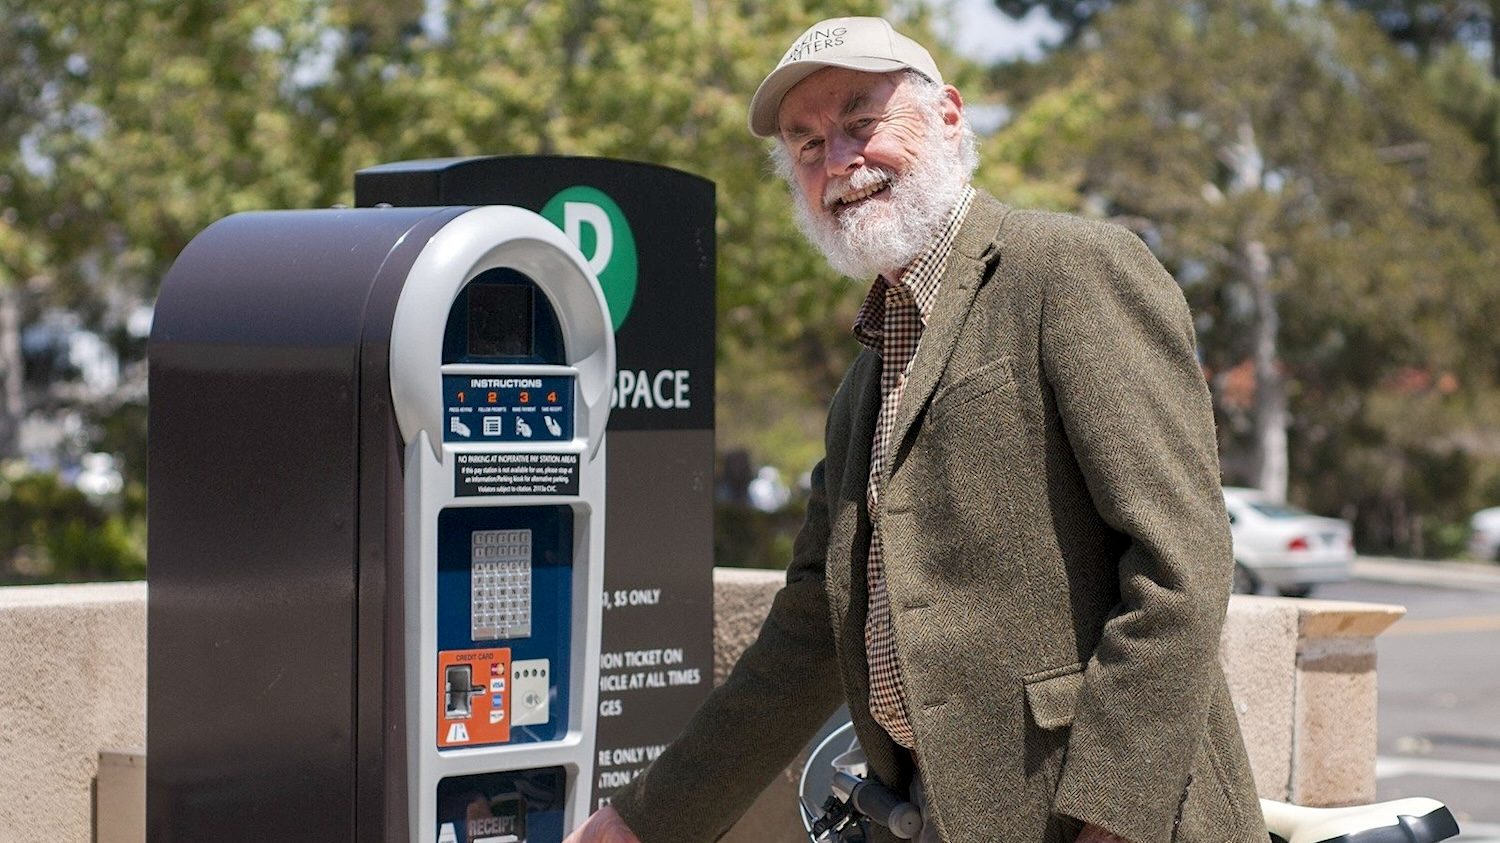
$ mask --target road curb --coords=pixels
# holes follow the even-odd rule
[[[1443,561],[1415,560],[1385,557],[1371,557],[1359,556],[1351,564],[1352,575],[1358,580],[1430,586],[1456,589],[1500,592],[1500,565]]]

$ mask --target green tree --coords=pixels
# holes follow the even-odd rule
[[[1450,45],[1428,61],[1423,70],[1427,86],[1444,112],[1465,129],[1471,138],[1484,149],[1483,181],[1488,186],[1493,200],[1500,208],[1500,79],[1484,68],[1465,48]]]
[[[71,287],[67,300],[96,308],[105,286],[149,295],[175,255],[197,231],[223,215],[249,209],[324,206],[352,202],[352,174],[357,168],[399,159],[494,153],[552,153],[618,156],[678,167],[711,178],[718,186],[721,443],[750,448],[794,473],[808,467],[820,438],[822,409],[854,347],[846,329],[863,290],[836,278],[795,232],[785,187],[770,174],[763,147],[744,127],[748,96],[794,36],[822,15],[888,13],[892,4],[878,0],[764,4],[735,0],[580,0],[542,4],[513,0],[449,0],[438,17],[421,17],[421,4],[398,9],[364,0],[268,0],[248,5],[196,0],[170,4],[110,0],[1,0],[40,45],[47,73],[15,69],[36,83],[14,89],[25,106],[5,137],[37,136],[35,147],[50,173],[35,178],[16,156],[0,160],[5,176],[30,191],[30,207],[6,193],[4,207],[18,208],[24,229],[3,252],[16,277],[97,278]],[[67,247],[45,224],[59,208],[74,209]],[[920,3],[897,3],[915,33],[926,31]],[[959,79],[979,80],[976,70],[943,55]],[[50,74],[68,82],[43,92]],[[41,299],[63,298],[54,286]]]
[[[1491,74],[1500,75],[1500,0],[1335,0],[1329,4],[1366,13],[1396,42],[1410,48],[1425,60],[1451,45],[1462,45],[1468,49],[1488,52],[1491,62]],[[1008,15],[1021,18],[1037,8],[1044,9],[1050,18],[1063,26],[1065,44],[1073,44],[1099,14],[1118,4],[1115,0],[995,0],[996,7]]]
[[[82,121],[79,113],[69,107],[69,93],[80,68],[68,65],[68,52],[43,16],[14,0],[0,0],[0,19],[6,22],[7,36],[0,40],[0,461],[15,455],[20,424],[26,413],[20,334],[30,290],[46,286],[58,263],[57,255],[65,250],[74,207],[55,201],[51,191],[56,179],[42,151],[49,138]]]
[[[1325,0],[1323,5],[1335,11],[1353,10],[1366,16],[1424,67],[1426,81],[1446,113],[1468,128],[1473,138],[1485,148],[1487,161],[1483,176],[1500,205],[1500,120],[1497,116],[1497,86],[1500,81],[1500,0]],[[1017,18],[1040,8],[1063,27],[1063,51],[1073,47],[1099,14],[1119,3],[1114,0],[995,0],[998,9]],[[1036,88],[1039,79],[1034,67],[1026,62],[1014,62],[991,69],[998,88],[1026,93]]]
[[[1062,84],[1033,99],[998,140],[1005,154],[1034,174],[1075,184],[1081,208],[1119,220],[1139,231],[1179,278],[1197,314],[1201,354],[1214,382],[1228,476],[1283,492],[1294,475],[1302,492],[1335,509],[1361,486],[1348,483],[1361,460],[1396,463],[1414,444],[1372,407],[1371,396],[1419,394],[1450,410],[1435,415],[1424,448],[1450,451],[1465,417],[1458,405],[1494,390],[1499,359],[1491,327],[1500,311],[1500,276],[1495,265],[1500,227],[1477,179],[1482,152],[1443,114],[1420,83],[1418,70],[1364,17],[1335,8],[1264,2],[1179,4],[1139,0],[1098,17],[1094,43],[1057,63],[1068,72]],[[1385,483],[1368,487],[1378,500],[1412,492],[1409,474],[1397,490]]]
[[[1492,75],[1500,75],[1500,3],[1495,0],[1344,0],[1351,8],[1368,13],[1394,40],[1413,49],[1424,63],[1452,45],[1460,45],[1469,50],[1479,46],[1489,51]]]

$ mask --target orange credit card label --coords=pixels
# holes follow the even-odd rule
[[[437,744],[440,749],[502,743],[510,741],[510,668],[511,656],[509,648],[439,651],[437,682],[438,691]]]

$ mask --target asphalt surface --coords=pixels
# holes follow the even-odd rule
[[[1407,562],[1381,559],[1356,562],[1355,581],[1318,588],[1313,597],[1406,605],[1408,614],[1377,639],[1379,680],[1377,798],[1381,800],[1423,795],[1446,802],[1460,823],[1462,843],[1500,843],[1500,566]]]

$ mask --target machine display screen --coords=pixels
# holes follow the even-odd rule
[[[471,632],[474,641],[525,638],[531,635],[532,569],[532,531],[528,529],[474,530],[471,535]]]
[[[470,357],[527,357],[534,354],[535,342],[533,327],[533,289],[530,285],[512,284],[472,284],[467,288],[468,306],[468,329],[467,352]]]

